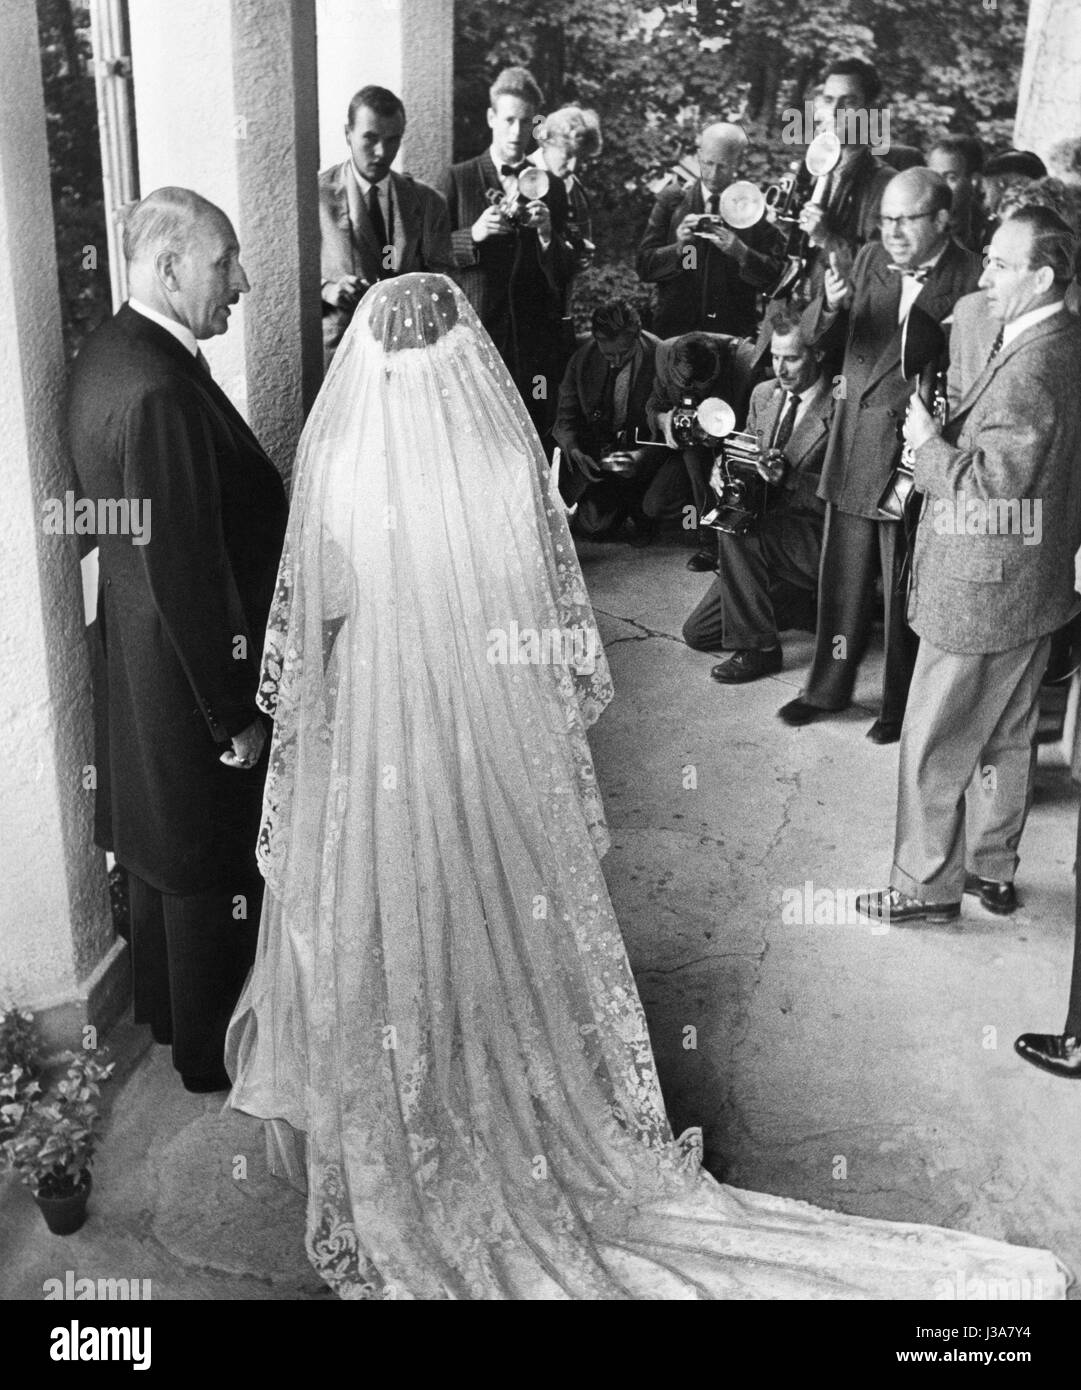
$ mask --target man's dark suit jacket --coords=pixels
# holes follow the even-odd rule
[[[253,870],[266,757],[251,771],[232,770],[218,760],[232,738],[259,717],[255,701],[262,643],[288,516],[282,480],[244,421],[198,361],[167,331],[125,305],[87,340],[75,361],[70,396],[70,438],[79,484],[87,498],[143,498],[150,508],[150,540],[140,547],[123,535],[99,535],[98,654],[94,692],[97,766],[96,841],[114,852],[119,863],[162,892],[185,895],[225,888]]]
[[[784,450],[788,465],[782,484],[789,515],[800,515],[822,522],[826,508],[817,493],[834,407],[830,382],[823,376],[810,403],[792,433]],[[758,436],[762,447],[768,448],[782,409],[786,393],[776,380],[761,382],[752,392],[746,427],[747,432]]]
[[[475,243],[470,228],[489,206],[488,190],[504,193],[491,156],[488,151],[475,158],[449,167],[439,185],[448,205],[457,281],[480,318],[528,402],[533,372],[547,373],[557,363],[559,373],[548,383],[549,397],[554,398],[567,356],[573,345],[573,328],[565,317],[567,292],[574,272],[575,253],[567,237],[567,196],[562,180],[552,177],[544,200],[552,216],[552,241],[544,251],[535,230],[525,227]]]
[[[372,285],[387,271],[383,264],[385,249],[377,241],[363,199],[360,225],[354,229],[351,223],[347,187],[350,160],[321,172],[318,179],[321,240],[321,279],[336,282],[348,275],[357,275]],[[433,189],[405,174],[390,173],[396,214],[404,238],[393,271],[397,274],[425,271],[454,275],[454,258],[445,199]],[[353,310],[335,309],[323,303],[323,338],[328,362],[351,319]],[[396,220],[394,240],[398,247],[398,224]]]
[[[908,616],[912,628],[942,650],[975,654],[1009,650],[1058,629],[1070,619],[1079,604],[1074,588],[1074,557],[1081,544],[1081,328],[1075,315],[1062,310],[1025,330],[988,361],[959,402],[958,412],[941,436],[930,439],[914,452],[914,476],[924,501],[914,545]],[[1022,503],[1030,506],[1028,542],[1019,525]]]
[[[565,494],[571,506],[590,481],[579,475],[569,457],[571,449],[581,449],[596,461],[613,443],[610,423],[601,419],[601,408],[608,365],[591,337],[572,355],[560,387],[557,416],[553,432],[555,441],[566,454],[565,471],[569,481]],[[635,438],[650,439],[651,433],[645,406],[653,389],[657,338],[644,332],[639,335],[644,353],[630,383],[624,429],[626,448],[633,453]]]
[[[685,216],[705,212],[701,181],[697,179],[689,191],[677,186],[663,189],[655,202],[637,254],[636,269],[641,281],[657,285],[657,301],[651,328],[662,339],[702,330],[737,336],[754,336],[758,325],[757,294],[777,281],[783,268],[784,238],[764,217],[754,226],[737,234],[749,248],[745,267],[703,238],[695,238],[688,244],[677,243],[676,230]],[[694,251],[694,268],[687,268],[688,252]]]
[[[810,342],[829,351],[844,343],[841,379],[836,385],[837,404],[818,495],[848,514],[879,520],[877,506],[902,448],[898,432],[913,387],[901,374],[901,328],[898,321],[902,275],[888,269],[889,255],[877,240],[861,248],[853,269],[854,296],[850,309],[828,313],[822,291],[804,313],[804,330]],[[924,283],[915,302],[941,324],[959,298],[974,289],[982,271],[979,259],[951,240]]]

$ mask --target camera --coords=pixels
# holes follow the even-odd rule
[[[507,219],[517,227],[525,225],[525,207],[527,203],[544,198],[549,189],[550,181],[547,171],[535,166],[526,168],[516,177],[513,190],[509,193],[493,189],[487,190],[486,196],[489,203],[500,210]]]
[[[733,432],[723,439],[710,479],[710,485],[717,502],[701,519],[701,525],[732,535],[746,535],[754,532],[769,508],[779,496],[779,490],[767,482],[758,471],[760,453],[759,442],[756,436],[743,432]]]

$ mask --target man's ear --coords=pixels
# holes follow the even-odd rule
[[[1050,291],[1054,283],[1054,273],[1052,267],[1048,265],[1043,265],[1036,272],[1038,278],[1037,281],[1040,293],[1045,294]]]
[[[935,224],[937,229],[940,234],[945,232],[949,226],[951,215],[951,209],[944,209],[935,214]]]
[[[347,122],[343,128],[343,130],[347,143],[351,150],[351,145],[349,139],[351,132],[351,127]]]
[[[496,114],[494,110],[490,107],[488,107],[486,115],[487,123],[490,128],[494,129]]]
[[[158,253],[154,262],[155,269],[158,280],[168,291],[175,291],[178,287],[176,272],[176,265],[178,258],[176,251],[172,249],[167,249]]]

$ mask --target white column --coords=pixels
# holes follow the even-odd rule
[[[407,126],[396,167],[432,184],[451,159],[453,111],[453,0],[317,0],[320,131],[320,168],[324,168],[345,158],[344,128],[350,99],[362,87],[372,84],[388,87],[401,98],[406,108]]]
[[[47,1041],[77,1046],[85,1021],[107,1027],[125,1001],[127,969],[123,944],[115,941],[111,924],[103,854],[93,846],[93,740],[88,657],[76,536],[44,534],[43,504],[76,486],[63,441],[65,378],[38,36],[34,0],[0,0],[0,441],[0,660],[5,674],[0,682],[0,997],[36,1010]]]
[[[1081,3],[1077,0],[1030,0],[1014,138],[1015,148],[1032,150],[1046,161],[1049,151],[1059,141],[1081,135]]]
[[[318,164],[315,23],[315,0],[187,0],[181,5],[162,6],[161,0],[129,0],[141,194],[166,184],[190,187],[220,206],[235,223],[252,288],[226,335],[203,345],[213,372],[283,472],[288,474],[304,420],[322,376],[316,178]]]

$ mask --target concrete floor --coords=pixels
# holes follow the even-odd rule
[[[1042,1075],[1014,1056],[1011,1043],[1020,1030],[1056,1030],[1063,1020],[1072,935],[1072,861],[1077,799],[1063,769],[1042,768],[1018,878],[1023,906],[1012,919],[995,918],[967,900],[960,925],[875,931],[862,924],[798,924],[789,904],[823,888],[838,894],[887,881],[892,841],[897,749],[874,747],[862,737],[874,714],[880,666],[876,653],[864,665],[852,711],[798,731],[780,725],[774,711],[797,692],[811,651],[807,634],[789,634],[783,674],[740,689],[722,689],[707,679],[711,658],[688,650],[679,639],[680,624],[709,581],[684,569],[686,549],[669,542],[640,552],[623,545],[585,546],[581,555],[616,680],[617,699],[594,730],[594,748],[614,841],[605,869],[649,1018],[673,1127],[704,1126],[709,1166],[725,1181],[863,1215],[936,1223],[1051,1249],[1081,1274],[1081,1089]],[[303,1254],[303,1199],[266,1175],[260,1126],[179,1088],[164,1050],[128,1023],[109,1040],[121,1064],[86,1227],[68,1239],[48,1235],[26,1190],[0,1179],[0,1299],[39,1299],[50,1276],[150,1278],[154,1299],[284,1299],[329,1297]]]

